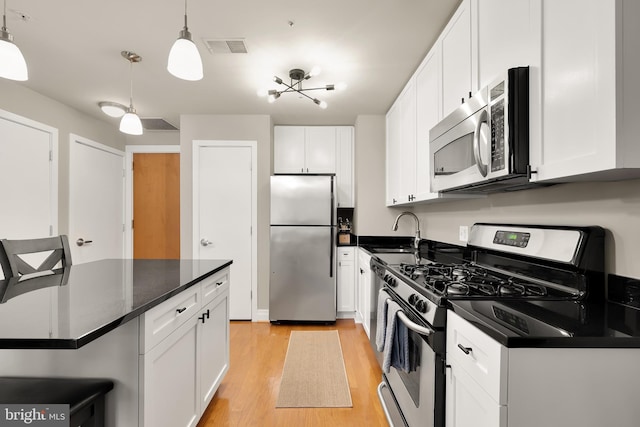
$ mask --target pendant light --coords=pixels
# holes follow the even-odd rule
[[[168,59],[167,70],[173,75],[181,79],[192,81],[202,80],[203,76],[203,67],[201,58],[197,47],[191,38],[191,34],[188,30],[187,23],[187,0],[185,1],[184,28],[179,32],[179,36],[171,48]]]
[[[0,33],[0,77],[18,81],[24,81],[28,80],[28,72],[25,59],[17,45],[13,41],[13,37],[8,31],[6,27],[6,0],[4,1],[3,16],[3,24]]]
[[[122,51],[121,55],[130,62],[130,104],[120,122],[119,130],[124,133],[132,135],[143,135],[143,129],[141,121],[137,114],[135,109],[133,106],[133,63],[139,62],[143,59],[134,52]]]

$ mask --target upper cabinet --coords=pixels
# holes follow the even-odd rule
[[[636,119],[640,111],[640,80],[636,77],[640,61],[640,50],[637,45],[640,38],[640,2],[629,0],[606,1],[592,0],[568,0],[562,1],[542,0],[542,41],[541,96],[543,101],[541,111],[541,144],[539,151],[531,153],[537,162],[532,168],[538,172],[532,176],[534,180],[563,182],[578,180],[621,179],[640,176],[640,145],[637,141],[640,130],[640,120]]]
[[[352,126],[274,126],[274,174],[336,174],[336,207],[354,207],[354,182],[353,178],[354,148],[354,130]]]
[[[629,0],[569,0],[560,2],[551,0],[463,0],[431,49],[387,114],[387,206],[442,200],[453,196],[430,193],[430,177],[429,132],[432,127],[466,101],[468,97],[489,84],[511,67],[530,66],[530,162],[533,181],[546,182],[622,179],[640,176],[640,145],[636,141],[640,128],[640,80],[634,77],[640,64],[640,49],[636,48],[640,35],[640,2]]]
[[[458,107],[477,90],[473,74],[472,61],[472,52],[471,1],[463,1],[441,34],[436,44],[440,46],[442,62],[442,72],[441,76],[442,88],[443,118]]]
[[[274,131],[274,173],[336,173],[336,128],[321,126],[308,127],[304,126],[275,126]]]
[[[337,207],[355,207],[354,192],[354,128],[350,126],[339,126],[337,129],[336,162],[336,177]]]

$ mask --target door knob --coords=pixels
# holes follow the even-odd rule
[[[92,240],[85,240],[82,238],[78,238],[76,241],[77,246],[83,246],[83,245],[92,243]]]
[[[212,244],[213,243],[205,238],[202,238],[200,242],[202,246],[206,247],[207,246]]]

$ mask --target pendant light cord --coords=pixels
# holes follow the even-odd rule
[[[187,0],[185,0],[185,4],[184,19],[184,29],[187,30],[188,30],[187,21]]]
[[[133,62],[134,61],[130,60],[130,109],[134,110],[133,109]]]
[[[3,13],[3,22],[2,31],[5,32],[6,32],[6,0],[4,0]]]

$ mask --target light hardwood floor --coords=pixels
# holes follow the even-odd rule
[[[351,320],[338,320],[335,325],[328,326],[308,325],[272,325],[268,323],[230,322],[230,369],[197,427],[230,426],[276,426],[280,427],[317,426],[364,426],[371,427],[388,425],[377,396],[376,388],[381,379],[381,372],[362,326]],[[329,330],[338,329],[353,403],[353,408],[275,408],[279,385],[291,330]]]

